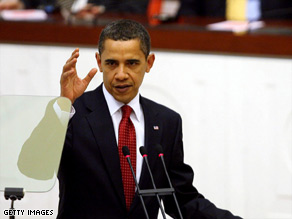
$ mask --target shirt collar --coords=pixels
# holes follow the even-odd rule
[[[103,83],[102,87],[105,98],[110,112],[111,117],[112,116],[118,111],[119,111],[122,106],[125,105],[125,104],[116,100],[107,90]],[[141,119],[141,115],[142,111],[139,100],[139,95],[140,97],[139,91],[136,96],[126,105],[130,106],[133,110],[134,114],[135,115],[137,120],[140,121]]]

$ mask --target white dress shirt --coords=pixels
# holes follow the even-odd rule
[[[144,142],[145,137],[144,126],[145,122],[144,121],[144,115],[139,100],[139,92],[130,103],[126,104],[129,105],[133,110],[130,116],[131,121],[134,125],[136,134],[136,147],[137,151],[136,162],[136,173],[137,181],[139,182],[141,171],[143,159],[140,153],[139,152],[139,147],[144,145],[145,140]],[[112,118],[115,133],[117,144],[118,146],[119,126],[120,122],[122,118],[122,112],[121,107],[125,104],[118,101],[108,92],[103,84],[102,86],[104,95]]]

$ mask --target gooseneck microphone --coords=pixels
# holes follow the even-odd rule
[[[149,219],[148,212],[147,212],[143,198],[140,194],[140,190],[135,174],[133,167],[131,163],[130,156],[130,152],[128,147],[127,146],[123,146],[122,149],[123,154],[127,160],[127,161],[129,164],[134,180],[137,188],[138,194],[138,195],[140,198],[144,211],[146,218]]]
[[[148,160],[147,149],[143,146],[142,145],[139,149],[140,152],[146,164],[148,171],[149,172],[152,183],[154,189],[156,190],[156,186],[154,181],[152,172],[150,168]],[[164,210],[161,204],[161,201],[160,201],[158,193],[156,193],[157,200],[162,214],[164,219],[166,219],[165,211]]]
[[[159,154],[159,156],[161,159],[163,166],[164,171],[168,180],[170,188],[174,189],[173,188],[173,187],[168,173],[166,167],[164,159],[164,155],[162,146],[160,144],[156,144],[156,149]],[[183,219],[179,206],[177,200],[175,193],[174,192],[172,193],[177,209],[181,219]]]

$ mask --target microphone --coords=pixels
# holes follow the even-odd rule
[[[122,149],[123,154],[126,158],[130,158],[130,152],[128,147],[127,146],[123,146]]]
[[[140,194],[140,190],[135,174],[133,167],[131,163],[130,156],[130,152],[128,147],[127,146],[123,146],[122,149],[123,154],[127,160],[127,162],[128,162],[134,179],[138,192],[138,194],[140,198],[144,211],[146,218],[149,219],[148,213],[146,209],[144,201],[141,195]]]
[[[168,174],[164,160],[164,155],[162,146],[160,144],[156,144],[156,149],[159,154],[158,156],[160,157],[163,165],[163,168],[168,180],[170,188],[172,188],[173,190],[173,188],[170,178]],[[179,206],[177,200],[175,193],[173,191],[173,196],[177,209],[181,219],[183,219]]]
[[[156,190],[156,186],[154,181],[152,172],[149,165],[147,151],[145,147],[143,146],[142,145],[139,149],[140,152],[146,164],[148,171],[149,172],[152,183],[154,189]],[[159,206],[164,219],[166,219],[165,211],[164,210],[161,204],[158,193],[154,194],[156,195]]]

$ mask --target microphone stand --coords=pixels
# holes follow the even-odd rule
[[[126,158],[130,166],[131,171],[137,188],[138,197],[139,195],[145,214],[147,218],[149,218],[145,205],[143,198],[143,196],[154,196],[158,197],[158,200],[160,204],[161,205],[160,201],[159,199],[159,195],[163,196],[166,195],[172,195],[174,198],[176,206],[177,207],[180,218],[183,219],[177,200],[175,195],[175,191],[172,185],[168,174],[166,168],[163,157],[162,158],[163,154],[159,154],[162,160],[164,169],[166,173],[170,187],[171,188],[163,188],[157,189],[155,185],[154,185],[154,189],[147,189],[141,190],[139,187],[130,159],[130,154],[129,150],[127,146],[123,146],[122,150],[124,155]],[[162,213],[164,213],[164,209],[163,211],[162,205],[161,207]],[[153,178],[151,176],[152,181],[154,184],[154,182]],[[166,218],[165,215],[166,214],[163,214],[163,217]]]
[[[154,182],[153,176],[150,168],[147,156],[147,152],[145,147],[141,146],[140,148],[140,152],[145,161],[146,165],[150,175],[152,183],[154,190],[156,190],[156,186]],[[165,211],[164,210],[161,204],[160,197],[159,199],[159,195],[158,193],[154,194],[156,195],[159,206],[164,219],[166,219]]]
[[[126,158],[128,162],[134,179],[137,189],[138,195],[141,201],[145,215],[147,219],[149,219],[148,213],[146,208],[145,205],[142,195],[140,195],[140,190],[135,174],[133,167],[131,163],[130,156],[130,152],[127,146],[123,146],[122,150],[124,155]]]
[[[164,160],[164,156],[161,145],[157,145],[157,149],[159,152],[159,156],[161,159],[165,173],[167,177],[169,184],[170,188],[172,188],[173,190],[173,188],[170,178],[168,174]],[[176,196],[174,192],[172,193],[177,209],[181,219],[183,218],[180,210]]]
[[[160,153],[159,156],[161,158],[162,162],[165,172],[166,175],[171,189],[172,188],[173,188],[172,184],[169,177],[168,172],[167,172],[164,160],[163,154],[161,155]],[[180,210],[176,196],[174,192],[172,193],[177,209],[181,219],[183,218]]]

